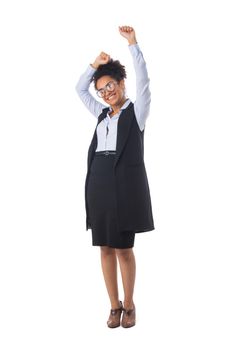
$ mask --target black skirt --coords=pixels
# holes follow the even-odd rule
[[[102,155],[95,154],[94,158],[91,165],[87,188],[87,203],[89,212],[90,224],[92,232],[92,246],[105,246],[122,249],[125,248],[132,248],[134,245],[135,232],[129,231],[120,232],[118,226],[116,204],[116,198],[114,178],[114,164],[115,156],[114,154]]]

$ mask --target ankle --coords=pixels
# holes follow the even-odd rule
[[[133,300],[129,301],[124,301],[124,309],[129,310],[133,309],[134,308],[134,304]]]
[[[111,309],[114,309],[112,310],[117,309],[118,309],[122,307],[123,307],[122,302],[118,300],[116,301],[111,302]]]

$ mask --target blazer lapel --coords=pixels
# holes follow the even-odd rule
[[[132,108],[133,107],[133,103],[131,102],[126,109],[124,109],[120,115],[118,122],[117,138],[116,153],[115,161],[114,165],[115,167],[119,159],[124,148],[125,144],[127,140],[131,125],[132,125],[133,115],[133,113],[128,113],[128,109]]]
[[[88,168],[90,168],[92,160],[93,160],[96,148],[97,148],[97,129],[98,125],[106,116],[109,109],[108,106],[106,109],[105,107],[100,115],[99,114],[98,120],[94,133],[89,149],[88,156]]]

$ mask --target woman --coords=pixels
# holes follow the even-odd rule
[[[127,26],[119,27],[119,32],[128,42],[136,73],[136,85],[137,90],[135,104],[126,97],[125,86],[125,80],[126,76],[125,67],[121,65],[119,61],[112,60],[108,54],[101,52],[80,78],[76,88],[80,98],[88,109],[98,120],[97,125],[88,152],[88,167],[85,186],[86,224],[86,229],[92,228],[92,246],[100,246],[102,270],[111,305],[111,309],[107,324],[111,329],[121,325],[126,328],[134,326],[136,322],[136,314],[133,296],[136,266],[133,250],[135,233],[149,231],[154,229],[151,201],[144,161],[143,137],[146,119],[149,113],[150,101],[149,79],[144,58],[137,43],[134,28]],[[117,279],[117,260],[119,261],[124,293],[124,302],[119,301]],[[93,80],[98,97],[103,99],[107,106],[97,101],[89,92],[89,86]]]

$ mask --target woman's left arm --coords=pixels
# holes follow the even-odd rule
[[[133,60],[136,76],[136,100],[134,104],[135,115],[141,132],[144,129],[146,120],[149,114],[150,105],[151,99],[151,95],[149,87],[150,79],[149,79],[145,60],[137,42],[135,32],[133,28],[128,26],[119,27],[120,34],[128,40],[129,47]]]
[[[146,64],[142,53],[137,43],[134,45],[130,45],[129,48],[132,55],[136,76],[136,100],[134,104],[135,115],[141,132],[145,127],[146,120],[149,114],[151,99],[151,94],[149,86],[150,82],[148,75]]]

